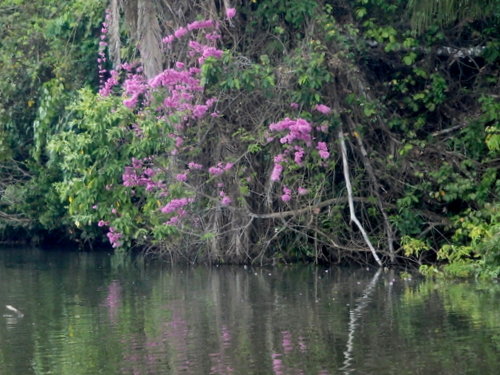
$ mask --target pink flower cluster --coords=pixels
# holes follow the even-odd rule
[[[105,53],[108,23],[112,18],[108,10],[103,25],[99,50],[100,88],[99,92],[102,97],[118,93],[114,88],[119,85],[124,98],[123,105],[138,112],[147,107],[159,121],[164,120],[169,121],[173,118],[179,119],[173,125],[174,131],[166,136],[171,137],[175,146],[170,155],[175,155],[188,148],[189,144],[185,144],[185,130],[194,123],[207,116],[218,117],[213,108],[216,104],[216,98],[203,97],[204,88],[201,79],[201,68],[208,58],[222,58],[223,51],[215,47],[219,37],[219,23],[212,20],[194,21],[166,36],[163,41],[168,44],[197,32],[205,33],[205,38],[196,37],[188,42],[188,62],[179,61],[148,81],[142,73],[142,68],[129,64],[123,64],[111,72],[108,80],[104,82],[105,70],[103,65],[106,61]],[[162,199],[170,194],[165,183],[158,180],[160,169],[153,166],[153,156],[142,159],[132,158],[131,163],[124,168],[122,175],[123,185],[132,188],[142,186],[147,192],[155,191],[155,197]],[[186,214],[187,206],[194,201],[194,198],[166,198],[171,200],[160,208],[161,213],[171,216],[164,224],[177,226]],[[210,175],[219,176],[233,167],[233,163],[226,162],[204,169],[203,165],[190,161],[185,170],[178,173],[169,172],[171,178],[181,182],[187,181],[189,174],[201,170]],[[100,219],[98,225],[108,227],[108,238],[113,247],[122,246],[123,236],[112,223]],[[221,205],[226,206],[232,204],[232,199],[223,191],[221,185],[219,193]],[[139,124],[132,124],[129,129],[138,137],[146,137]],[[230,8],[225,12],[228,19],[234,18],[236,12],[235,8]],[[156,102],[157,98],[161,98],[161,102]],[[137,192],[132,189],[131,195]]]
[[[330,154],[328,150],[327,146],[325,142],[318,142],[316,148],[319,152],[320,157],[325,160],[329,158]]]
[[[145,161],[140,159],[132,158],[132,166],[126,166],[122,175],[123,185],[128,187],[143,186],[146,188],[146,191],[151,191],[156,189],[160,189],[164,188],[164,184],[161,182],[154,181],[153,178],[158,172],[154,169],[145,165]]]
[[[123,234],[118,232],[115,227],[109,227],[109,230],[107,234],[108,239],[110,242],[113,248],[116,248],[121,246],[122,245],[122,241],[121,240],[123,236]]]
[[[138,74],[129,74],[127,78],[123,84],[124,94],[130,97],[122,102],[125,106],[132,109],[137,105],[140,95],[144,94],[147,90],[147,86],[143,76]]]
[[[308,121],[302,118],[294,119],[286,118],[280,121],[269,125],[269,132],[285,132],[285,135],[280,138],[280,142],[284,148],[283,152],[274,157],[274,163],[270,178],[271,181],[276,182],[281,180],[284,169],[284,165],[292,159],[297,165],[302,166],[306,154],[306,150],[310,151],[313,145],[314,136],[312,135],[314,128]],[[316,142],[316,149],[321,159],[325,160],[329,158],[330,154],[326,142]],[[289,202],[292,198],[292,193],[291,189],[285,186],[280,199],[285,202]],[[315,110],[323,114],[327,115],[331,113],[331,108],[322,104],[314,106]],[[308,190],[302,187],[298,187],[297,194],[301,196],[308,194]],[[327,125],[323,124],[315,129],[323,132],[327,132]],[[299,103],[290,103],[291,109],[295,110],[299,109]],[[267,134],[266,139],[268,143],[273,141],[275,137],[272,137]],[[298,146],[297,142],[304,142]]]
[[[269,130],[272,132],[287,132],[287,134],[280,139],[280,144],[291,144],[297,141],[303,141],[308,148],[312,143],[312,132],[313,128],[309,122],[302,118],[296,119],[285,118],[285,119],[269,125]],[[291,151],[287,149],[285,153],[277,155],[274,159],[274,166],[271,175],[271,181],[279,181],[284,168],[282,164],[286,161],[286,157]],[[299,165],[301,165],[305,156],[305,152],[304,148],[298,145],[294,145],[294,162]]]
[[[105,97],[110,95],[113,88],[114,87],[119,84],[119,75],[117,71],[115,70],[111,70],[110,72],[110,76],[106,81],[103,86],[100,87],[99,94],[104,97]]]
[[[234,8],[227,8],[226,11],[226,17],[229,19],[231,19],[235,17],[236,13],[236,9]]]
[[[199,170],[203,168],[204,167],[200,164],[193,162],[189,162],[188,164],[188,168],[191,170]]]
[[[275,182],[280,180],[283,169],[283,163],[285,162],[285,158],[283,154],[278,154],[274,159],[274,167],[271,176],[271,181]]]
[[[315,106],[315,109],[321,113],[327,115],[331,113],[331,108],[327,106],[322,104],[319,104]]]
[[[187,27],[180,27],[179,29],[175,30],[173,34],[166,36],[163,40],[164,43],[169,44],[173,43],[176,39],[180,39],[189,33],[190,31],[211,28],[217,28],[217,24],[212,20],[202,20],[200,21],[195,21],[187,25]]]
[[[304,119],[298,118],[300,119],[293,120],[289,118],[285,118],[277,123],[273,123],[268,126],[271,131],[289,131],[286,135],[279,140],[283,144],[287,143],[288,145],[294,141],[299,140],[305,141],[306,145],[310,146],[312,139],[311,133],[312,127],[310,123]]]
[[[105,20],[102,24],[100,39],[99,43],[98,56],[97,60],[99,77],[99,84],[102,90],[104,83],[104,78],[106,71],[105,64],[107,60],[106,56],[105,51],[108,45],[107,41],[107,37],[109,22],[111,18],[111,14],[109,9],[106,10]]]
[[[210,167],[208,170],[209,174],[216,176],[220,176],[221,175],[226,171],[230,170],[234,165],[234,164],[229,162],[227,163],[218,163],[217,166]]]
[[[281,200],[285,202],[289,202],[291,200],[292,196],[291,197],[292,191],[288,187],[284,186],[283,189],[283,193],[281,197]]]
[[[180,198],[176,199],[173,199],[163,207],[159,210],[163,213],[167,214],[175,212],[178,216],[182,216],[186,213],[184,209],[185,206],[193,202],[195,200],[192,198]]]
[[[199,103],[198,94],[204,91],[199,78],[200,68],[187,68],[167,69],[149,81],[149,87],[151,91],[162,90],[166,89],[167,95],[164,97],[161,109],[166,116],[181,112],[184,112],[181,123],[177,125],[177,130],[181,130],[187,125],[190,120],[198,120],[206,115],[216,102],[216,98],[209,98],[203,103]],[[177,64],[177,66],[185,66],[182,64]]]
[[[228,196],[226,194],[222,189],[219,193],[219,195],[221,198],[221,203],[223,206],[227,206],[231,204],[232,203],[232,199]]]

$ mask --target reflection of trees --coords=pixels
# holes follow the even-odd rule
[[[494,360],[500,349],[498,312],[500,308],[499,286],[480,288],[476,285],[427,282],[392,282],[393,275],[362,270],[342,272],[310,267],[247,270],[232,267],[206,268],[169,268],[119,262],[117,258],[93,255],[32,252],[22,259],[6,261],[0,251],[0,301],[8,301],[26,314],[11,330],[0,323],[0,374],[5,375],[58,373],[62,375],[107,374],[249,374],[294,374],[379,373],[459,373],[462,368],[476,368],[484,373],[492,372]],[[407,363],[407,368],[398,368],[398,363]]]

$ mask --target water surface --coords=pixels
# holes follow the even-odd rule
[[[393,272],[362,269],[319,268],[302,266],[273,269],[233,267],[174,267],[135,260],[124,256],[30,249],[14,250],[2,249],[0,256],[0,375],[56,374],[61,375],[220,374],[307,375],[364,374],[500,374],[500,286],[489,284],[403,280]],[[3,307],[12,305],[22,312],[23,317]]]

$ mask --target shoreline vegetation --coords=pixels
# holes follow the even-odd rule
[[[115,251],[139,251],[169,260],[182,260],[192,263],[270,264],[296,262],[417,267],[423,275],[498,278],[500,274],[500,129],[499,120],[500,4],[495,1],[421,0],[233,0],[187,1],[109,0],[33,1],[5,0],[0,6],[2,72],[0,83],[0,242],[75,243],[84,248],[114,247]]]

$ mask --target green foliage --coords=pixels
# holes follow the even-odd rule
[[[0,123],[2,123],[2,144],[8,143],[14,151],[13,156],[23,159],[27,156],[32,134],[32,124],[38,114],[42,114],[44,109],[37,109],[42,97],[48,98],[44,90],[40,90],[45,82],[55,79],[70,88],[79,87],[82,81],[95,82],[95,53],[97,46],[96,29],[98,28],[104,5],[102,0],[93,0],[89,1],[77,0],[62,3],[55,1],[22,1],[6,0],[0,4],[0,23],[2,27],[0,60],[2,67],[0,74],[0,90],[2,94],[0,101]]]
[[[144,188],[138,188],[132,191],[121,184],[125,166],[129,165],[133,157],[138,159],[170,149],[172,142],[167,135],[172,130],[166,122],[147,117],[136,117],[134,113],[123,105],[120,98],[111,96],[104,98],[84,88],[75,102],[68,109],[72,115],[67,129],[53,136],[48,146],[50,156],[49,165],[59,165],[62,173],[61,181],[54,184],[55,189],[66,207],[69,218],[77,228],[91,237],[96,237],[101,231],[96,227],[99,220],[111,222],[114,227],[122,233],[127,241],[144,242],[148,237],[146,229],[161,224],[161,218],[157,214],[159,207],[158,197],[144,195]],[[165,235],[165,230],[154,229],[153,234],[154,238],[163,239]],[[136,124],[142,131],[142,137],[136,137],[131,124]]]
[[[418,260],[423,273],[462,276],[473,275],[498,276],[498,159],[500,152],[498,83],[498,7],[488,0],[476,3],[464,0],[460,9],[451,6],[457,2],[357,0],[346,6],[342,1],[325,4],[314,0],[266,0],[243,3],[233,26],[222,32],[223,59],[208,58],[201,68],[203,96],[218,98],[216,116],[184,130],[185,155],[170,158],[172,127],[183,113],[159,120],[154,105],[164,95],[158,92],[140,113],[125,108],[118,96],[103,98],[96,94],[96,56],[99,28],[105,2],[76,0],[67,2],[6,0],[0,6],[2,72],[0,76],[0,162],[2,202],[17,194],[5,211],[10,214],[16,210],[33,220],[32,228],[54,230],[63,228],[66,235],[89,240],[101,237],[103,230],[95,225],[100,219],[110,223],[123,234],[127,245],[157,246],[185,240],[178,228],[163,224],[167,218],[158,211],[166,202],[159,193],[146,194],[143,185],[130,190],[122,185],[122,174],[131,161],[154,155],[154,165],[168,183],[171,197],[200,196],[198,204],[202,224],[196,230],[196,245],[247,242],[247,249],[277,243],[277,248],[256,253],[276,259],[341,259],[352,255],[335,248],[332,244],[357,244],[358,234],[348,223],[345,203],[322,205],[324,201],[345,197],[345,183],[338,158],[336,132],[341,127],[348,142],[348,160],[359,218],[382,249],[387,229],[381,224],[382,208],[395,232],[394,244],[400,256]],[[274,157],[284,150],[292,155],[293,146],[272,141],[268,125],[286,117],[301,117],[314,124],[314,142],[326,142],[331,158],[322,161],[314,148],[301,164],[289,162],[280,183],[268,181]],[[203,162],[205,168],[226,161],[236,164],[230,173],[202,181],[201,173],[185,184],[170,181],[192,161]],[[231,209],[218,207],[217,183],[223,184],[235,204]],[[296,211],[294,215],[242,223],[249,212],[276,214]],[[295,190],[306,185],[309,192],[286,203],[280,200],[283,186]],[[313,110],[318,103],[331,106],[333,114],[326,116]],[[233,250],[226,251],[239,261],[254,256]],[[481,56],[467,55],[469,47],[485,46]],[[122,47],[135,57],[137,48],[125,39]],[[14,159],[20,167],[15,174],[4,167]],[[230,239],[233,226],[249,231]],[[456,45],[460,54],[442,48]],[[168,58],[186,53],[173,50]],[[134,127],[141,128],[141,137],[134,133]],[[411,21],[419,33],[409,30]],[[490,18],[485,9],[494,9]]]

